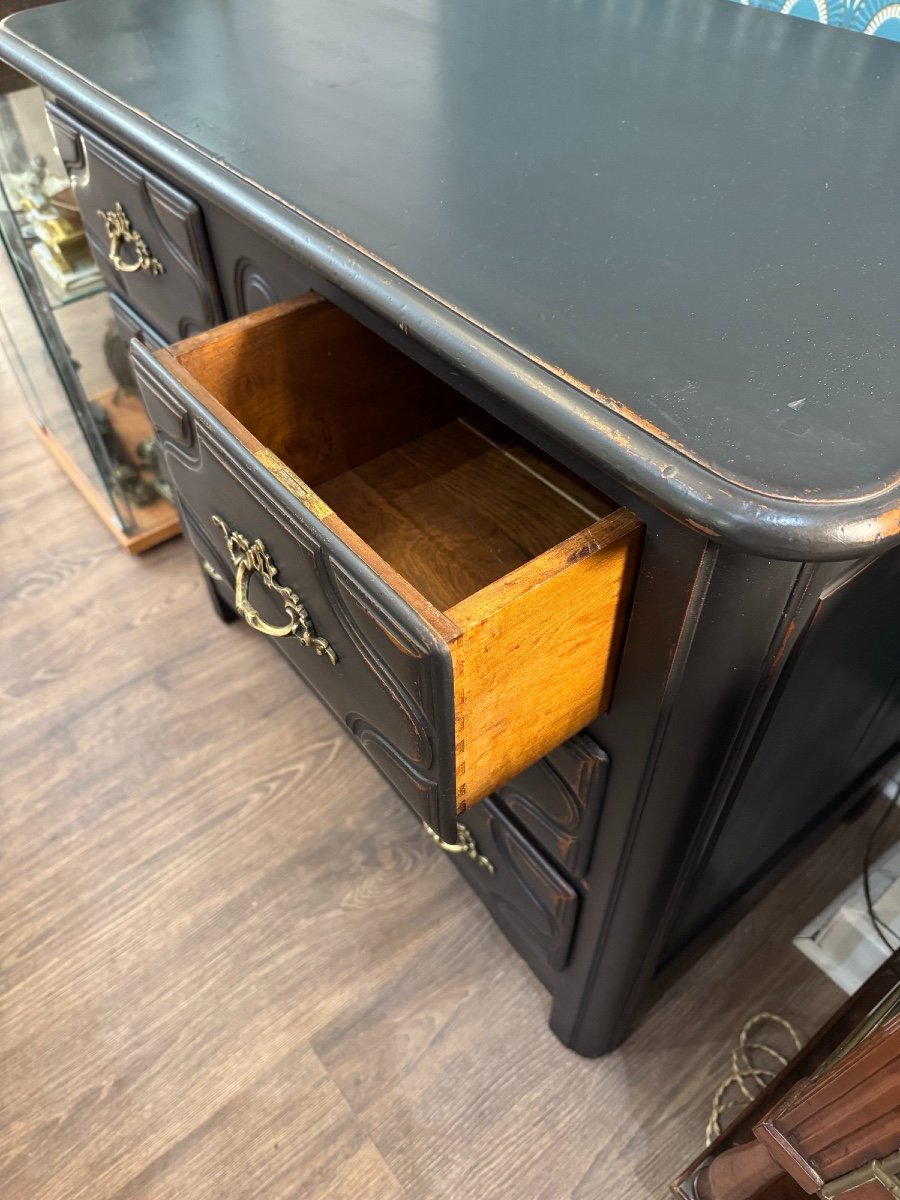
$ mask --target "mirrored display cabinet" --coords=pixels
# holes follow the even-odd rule
[[[49,127],[41,91],[12,72],[5,72],[0,97],[0,232],[6,259],[0,266],[0,342],[29,408],[34,431],[63,470],[122,545],[136,554],[180,532],[168,487],[160,473],[152,433],[129,366],[127,341],[113,313],[105,284],[89,248],[72,189]]]

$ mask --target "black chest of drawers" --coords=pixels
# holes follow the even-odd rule
[[[352,22],[344,4],[276,4],[277,47],[244,4],[226,29],[212,0],[183,13],[167,1],[143,27],[141,5],[74,0],[61,10],[16,17],[0,37],[0,52],[47,88],[55,128],[124,326],[145,346],[134,354],[200,567],[221,616],[242,615],[283,650],[440,841],[553,995],[551,1024],[564,1043],[587,1055],[618,1044],[662,969],[799,848],[847,811],[900,749],[897,340],[899,262],[887,197],[894,194],[897,130],[864,115],[892,50],[821,30],[813,57],[800,24],[706,0],[703,38],[613,8],[550,18],[530,5],[510,43],[489,12],[463,2],[440,30],[419,13],[399,39],[381,32],[379,4]],[[363,483],[398,505],[396,464],[379,477],[385,458],[417,440],[420,472],[436,438],[441,465],[458,455],[463,489],[513,465],[550,499],[508,502],[542,517],[508,549],[513,517],[496,515],[498,568],[444,597],[410,573],[405,541],[362,519],[352,497]],[[395,372],[344,424],[314,419],[315,439],[286,436],[307,392],[247,411],[240,395],[283,395],[275,381],[248,383],[247,362],[274,363],[270,330],[306,306],[337,313],[376,354],[363,376]],[[570,74],[538,113],[509,61],[578,63],[589,45],[597,62]],[[102,216],[118,206],[160,270],[134,268],[139,242],[110,236]],[[802,100],[811,113],[802,150],[768,118]],[[346,375],[356,355],[317,341],[303,362],[323,354]],[[472,442],[486,413],[495,455],[482,470]],[[793,64],[760,92],[759,54]],[[347,37],[367,49],[371,71],[348,75]],[[852,93],[838,86],[846,56],[866,59]],[[446,558],[467,570],[493,531]],[[152,69],[128,70],[136,28]],[[778,203],[750,189],[758,177],[780,180]],[[402,401],[412,369],[425,401]],[[326,371],[309,384],[336,405]],[[290,67],[290,46],[305,48],[304,66]],[[862,194],[871,228],[857,228]]]

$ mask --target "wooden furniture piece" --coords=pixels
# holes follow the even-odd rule
[[[443,841],[457,842],[456,817],[593,720],[607,704],[638,546],[640,522],[510,438],[505,428],[483,420],[462,397],[334,306],[309,296],[245,317],[154,355],[136,350],[144,396],[160,435],[185,526],[203,555],[208,575],[249,625],[273,638],[378,761],[410,805]],[[548,637],[548,615],[566,614],[558,630]],[[293,572],[286,592],[280,563]],[[264,587],[249,595],[254,573]],[[309,564],[296,563],[298,542]]]
[[[900,131],[885,97],[897,75],[897,47],[714,0],[576,6],[353,4],[346,0],[215,1],[70,0],[63,8],[14,16],[0,32],[0,53],[41,83],[92,241],[117,298],[192,544],[219,615],[242,617],[281,649],[433,832],[552,994],[551,1026],[566,1045],[591,1056],[615,1047],[667,971],[813,838],[855,806],[900,748],[900,423],[897,419],[899,267],[895,234]]]
[[[815,1194],[828,1200],[845,1195],[864,1200],[877,1200],[900,1192],[900,955],[899,951],[785,1069],[763,1094],[673,1186],[673,1193],[688,1200],[785,1200]],[[839,1036],[854,1015],[864,1019],[843,1041]]]

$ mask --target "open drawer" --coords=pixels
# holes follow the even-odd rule
[[[456,816],[591,721],[607,705],[641,532],[637,519],[492,421],[447,385],[330,303],[309,294],[225,325],[153,354],[136,344],[132,351],[148,410],[155,422],[186,530],[223,595],[254,629],[271,636],[428,824],[446,841],[456,841]]]

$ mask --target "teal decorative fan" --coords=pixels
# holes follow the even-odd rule
[[[748,6],[766,9],[860,32],[900,41],[900,2],[887,3],[883,0],[735,0]]]

